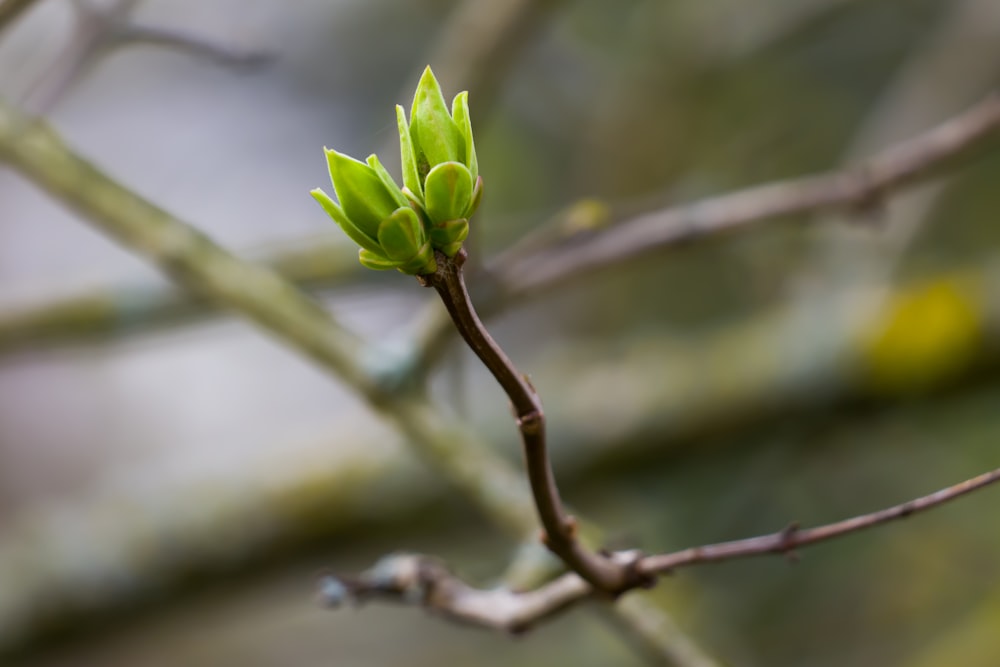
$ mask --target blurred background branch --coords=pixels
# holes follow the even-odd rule
[[[153,26],[146,26],[136,23],[132,16],[139,5],[139,0],[112,0],[108,2],[81,0],[70,0],[73,11],[73,25],[71,37],[43,75],[36,80],[24,99],[25,106],[36,111],[47,110],[94,67],[97,62],[115,50],[126,46],[145,45],[176,50],[220,65],[237,69],[251,69],[270,63],[275,55],[259,51],[237,51],[190,34]],[[30,3],[9,2],[0,7],[0,34],[6,22],[13,23]],[[6,5],[11,5],[8,13],[1,12]]]
[[[988,30],[981,28],[1000,19],[997,4],[975,0],[962,0],[948,6],[941,21],[897,69],[847,147],[844,158],[848,163],[935,123],[939,117],[953,114],[976,99],[982,90],[992,87],[1000,71],[996,64],[1000,49]],[[810,304],[853,286],[866,285],[871,289],[881,289],[886,297],[891,290],[890,279],[923,229],[933,221],[933,212],[952,181],[942,179],[905,193],[878,213],[884,232],[875,238],[864,230],[848,225],[832,225],[839,218],[828,214],[817,227],[811,259],[805,263],[801,300],[807,317],[811,309]],[[878,309],[877,300],[872,299],[870,307]]]
[[[875,156],[865,163],[846,172],[814,176],[756,187],[673,209],[652,212],[615,226],[591,239],[530,256],[505,269],[507,273],[518,277],[509,288],[516,294],[547,286],[667,247],[765,220],[828,209],[864,210],[882,206],[882,200],[895,190],[939,172],[943,164],[979,147],[1000,130],[1000,95],[993,96],[927,132]]]
[[[194,321],[218,313],[218,306],[213,302],[175,289],[155,286],[124,285],[77,296],[66,297],[47,303],[25,304],[6,307],[0,315],[0,355],[28,349],[48,346],[100,341],[150,329]],[[368,276],[361,272],[355,251],[331,238],[321,237],[298,243],[295,248],[269,252],[259,261],[300,287],[311,290],[378,280],[385,277],[368,271]]]

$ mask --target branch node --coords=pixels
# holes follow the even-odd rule
[[[850,179],[848,189],[853,192],[849,199],[848,210],[855,216],[855,220],[859,222],[871,222],[877,220],[885,207],[885,201],[888,194],[888,189],[880,183],[870,164],[860,166],[855,173],[849,175]]]
[[[779,532],[779,544],[776,550],[781,553],[791,553],[797,544],[797,538],[800,528],[800,523],[797,521],[792,521]]]
[[[621,589],[614,594],[616,597],[629,590],[637,588],[648,590],[654,588],[660,575],[644,571],[641,566],[646,554],[640,550],[634,549],[611,554],[611,558],[623,567],[623,583]]]
[[[552,550],[552,546],[551,541],[547,532],[544,528],[540,528],[538,532],[538,541],[550,551]]]
[[[544,421],[543,413],[539,410],[535,410],[526,414],[516,415],[517,427],[524,433],[530,435],[538,435],[543,427]]]
[[[579,523],[575,516],[570,515],[565,518],[564,527],[565,535],[571,540],[575,540],[578,538],[579,528]]]

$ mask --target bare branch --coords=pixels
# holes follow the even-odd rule
[[[581,599],[591,595],[592,588],[576,574],[566,575],[532,591],[519,593],[503,588],[487,590],[473,588],[456,577],[436,559],[420,555],[404,554],[386,556],[371,569],[356,577],[325,577],[320,584],[320,598],[327,606],[336,607],[349,603],[361,603],[373,600],[386,600],[419,605],[450,620],[513,633],[524,632],[537,623],[556,614]]]
[[[27,95],[28,106],[37,111],[47,109],[72,86],[88,73],[99,60],[115,49],[130,45],[145,44],[181,50],[224,66],[243,68],[253,68],[270,63],[274,59],[273,54],[255,51],[236,51],[186,33],[137,24],[132,17],[138,0],[117,0],[106,7],[77,0],[72,4],[75,11],[75,23],[70,40],[43,76],[35,84]]]
[[[484,590],[472,588],[458,579],[438,562],[421,556],[388,556],[370,570],[355,578],[325,577],[321,583],[321,598],[330,606],[384,599],[410,604],[418,604],[449,619],[510,632],[523,632],[595,595],[595,590],[576,573],[567,573],[531,591],[518,593],[505,589]],[[797,549],[876,526],[936,507],[956,498],[1000,481],[1000,468],[914,500],[886,509],[802,531],[794,524],[783,530],[769,535],[691,548],[668,554],[641,557],[630,551],[613,553],[608,558],[624,567],[634,567],[652,578],[682,567],[769,554],[792,554]]]
[[[883,88],[876,103],[856,130],[844,153],[844,164],[851,164],[883,148],[920,132],[942,118],[953,116],[992,87],[1000,70],[1000,43],[995,32],[978,30],[978,26],[997,25],[1000,20],[1000,4],[969,0],[956,0],[948,5],[933,30],[898,68],[892,79]],[[887,283],[915,240],[929,224],[938,220],[932,213],[953,182],[941,179],[898,197],[890,208],[880,212],[880,223],[885,229],[874,242],[870,233],[839,223],[841,217],[836,213],[810,223],[817,228],[812,250],[802,263],[803,278],[794,280],[800,287],[796,296],[801,308],[808,310],[812,304],[828,301],[829,294],[860,285],[870,290],[879,285],[882,298],[888,295]],[[879,299],[872,297],[870,308],[877,308]]]
[[[239,69],[253,69],[272,63],[276,58],[276,54],[266,51],[233,49],[203,38],[183,32],[158,27],[131,24],[114,36],[116,45],[126,46],[134,44],[170,48],[207,60],[219,65]]]
[[[709,235],[742,227],[766,220],[803,213],[843,209],[854,210],[870,208],[891,192],[933,176],[946,163],[975,148],[1000,131],[1000,95],[992,95],[987,99],[920,136],[886,150],[863,164],[845,171],[801,178],[760,186],[641,216],[617,225],[583,242],[566,244],[519,260],[497,270],[509,298],[548,287],[574,277]]]
[[[170,287],[135,283],[115,286],[33,303],[0,305],[0,356],[23,349],[100,340],[219,314],[218,303]],[[320,287],[333,287],[344,283],[359,284],[363,281],[378,281],[386,276],[369,271],[361,274],[356,252],[337,238],[322,236],[261,258],[261,262],[302,289],[311,290]]]
[[[639,561],[637,568],[650,575],[667,573],[679,567],[768,554],[788,554],[799,548],[870,528],[933,508],[994,483],[1000,480],[1000,468],[927,495],[886,509],[810,529],[801,530],[794,524],[776,533],[747,539],[696,547],[673,553],[646,557]]]
[[[417,277],[421,283],[434,288],[438,293],[456,327],[469,346],[498,381],[511,401],[522,441],[527,472],[535,503],[545,534],[543,539],[547,546],[565,562],[567,566],[599,590],[614,594],[641,584],[641,578],[636,578],[631,569],[586,549],[578,539],[576,521],[566,513],[557,487],[546,447],[544,414],[540,399],[527,377],[521,374],[483,326],[474,309],[465,286],[462,268],[466,252],[462,250],[452,259],[437,251],[437,272]]]
[[[136,0],[118,0],[106,7],[94,7],[79,0],[70,3],[74,13],[74,23],[69,39],[60,52],[42,75],[33,83],[24,100],[24,105],[36,112],[48,109],[73,85],[86,75],[101,57],[106,54],[110,36],[121,29],[136,5]]]

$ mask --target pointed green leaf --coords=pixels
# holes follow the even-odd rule
[[[353,225],[373,238],[377,237],[378,226],[384,218],[391,214],[399,205],[373,169],[366,164],[333,150],[325,150],[331,179],[341,207]]]
[[[316,199],[327,213],[353,241],[363,248],[376,252],[380,251],[377,241],[356,227],[350,220],[345,213],[323,190],[316,188],[309,192]]]
[[[367,163],[375,172],[387,190],[396,202],[398,206],[408,206],[408,200],[375,154],[371,154],[367,159]]]
[[[417,197],[422,199],[423,189],[417,166],[417,160],[404,110],[401,105],[396,105],[397,122],[399,133],[403,180],[404,186]]]
[[[359,260],[361,264],[367,268],[378,270],[390,270],[398,267],[399,263],[389,259],[379,254],[371,252],[363,248],[359,250]]]
[[[463,91],[454,98],[452,109],[452,115],[462,137],[465,152],[462,161],[468,168],[471,174],[473,182],[477,180],[479,175],[478,164],[472,130],[468,102],[468,91]]]
[[[459,162],[446,162],[433,168],[427,177],[425,184],[425,205],[428,216],[433,223],[440,223],[463,217],[471,204],[473,185],[469,170]]]
[[[422,75],[415,94],[411,111],[410,126],[411,136],[417,159],[418,173],[425,174],[437,164],[461,159],[460,151],[461,139],[458,128],[450,114],[438,83],[431,70],[428,66]]]
[[[426,242],[424,229],[415,211],[409,205],[398,209],[380,224],[378,232],[379,244],[382,248],[386,256],[393,260],[402,261],[411,260]]]

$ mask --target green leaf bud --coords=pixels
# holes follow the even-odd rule
[[[477,159],[468,104],[468,91],[463,91],[454,98],[452,109],[452,115],[463,141],[464,153],[460,161],[469,169],[474,183],[479,177]]]
[[[464,217],[472,201],[473,185],[469,170],[459,162],[445,162],[434,167],[428,175],[425,184],[425,208],[432,225]]]
[[[388,270],[398,268],[398,263],[381,255],[363,248],[359,250],[359,260],[361,264],[367,268],[377,270]]]
[[[326,150],[330,176],[342,210],[353,224],[370,237],[376,238],[378,227],[382,220],[390,215],[400,204],[371,167],[366,164],[333,150]]]
[[[397,210],[380,224],[378,235],[379,244],[388,258],[398,261],[403,261],[411,259],[426,241],[426,235],[422,225],[415,211],[408,207],[402,207]]]
[[[413,209],[407,206],[398,209],[380,224],[378,236],[380,245],[388,258],[398,263],[400,270],[406,273],[432,273],[436,268],[432,247],[428,242],[426,233],[419,217]]]
[[[329,215],[355,243],[371,252],[381,252],[377,240],[369,236],[353,224],[346,214],[323,190],[315,188],[310,193]]]
[[[415,153],[418,175],[425,177],[434,166],[443,162],[458,161],[464,158],[463,141],[458,127],[449,112],[439,85],[430,68],[426,67],[420,80],[412,104],[410,122],[410,133]]]
[[[468,234],[468,220],[479,206],[483,190],[471,127],[467,92],[458,93],[449,110],[436,79],[429,67],[423,73],[414,96],[409,119],[401,106],[396,107],[404,187],[400,188],[375,155],[368,156],[366,164],[333,150],[326,150],[329,171],[338,203],[318,188],[311,193],[329,215],[361,249],[358,258],[365,267],[381,270],[395,268],[406,273],[431,273],[437,269],[433,251],[440,250],[448,256],[455,256]]]
[[[419,174],[417,163],[417,159],[404,109],[401,105],[396,105],[397,122],[400,140],[403,181],[405,187],[410,191],[411,195],[417,198],[422,198],[423,194],[422,180]]]
[[[371,154],[367,159],[367,163],[374,171],[387,190],[393,198],[398,206],[408,206],[409,201],[375,154]]]

